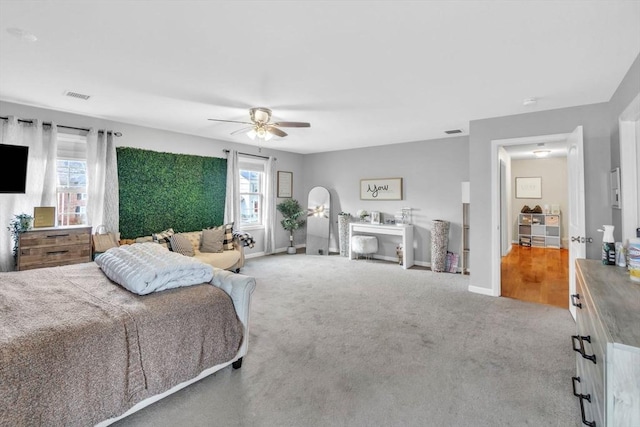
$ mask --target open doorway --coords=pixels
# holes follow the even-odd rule
[[[585,258],[584,219],[584,169],[582,127],[578,126],[571,134],[559,134],[492,141],[492,226],[497,232],[493,234],[492,243],[492,291],[494,295],[505,296],[502,285],[502,261],[504,256],[517,255],[514,250],[526,249],[529,260],[523,260],[518,268],[537,281],[538,287],[550,285],[546,277],[534,277],[541,271],[536,272],[536,267],[543,265],[548,269],[561,265],[563,272],[558,272],[558,280],[566,284],[561,294],[565,301],[561,306],[568,307],[573,315],[574,309],[569,303],[571,293],[575,293],[575,274],[573,266],[576,258]],[[530,156],[536,150],[548,150],[550,157],[559,156],[566,165],[566,175],[562,180],[565,185],[566,207],[561,209],[559,200],[555,203],[550,200],[542,202],[540,175],[536,175],[535,171],[521,170],[518,174],[531,176],[522,176],[523,180],[516,183],[512,159],[518,156],[517,152],[528,151]],[[548,236],[553,237],[556,258],[546,259],[547,251],[537,251],[546,254],[535,254],[534,250],[545,249]],[[529,224],[520,224],[520,211],[526,204],[533,212],[527,212]],[[547,230],[547,219],[545,215],[545,207],[550,216],[557,212],[556,218],[551,218],[550,231]],[[528,225],[530,230],[521,230],[520,225]],[[532,245],[522,247],[521,240]],[[509,247],[504,249],[504,242],[508,242]],[[512,216],[505,221],[503,216],[508,215]],[[557,248],[565,248],[568,252],[563,252]],[[521,239],[528,233],[528,239]],[[548,178],[552,181],[560,178]],[[562,220],[565,216],[564,227]]]
[[[501,209],[502,225],[501,296],[532,302],[550,305],[568,309],[569,293],[568,235],[567,152],[566,141],[561,141],[505,146],[501,160],[501,193],[502,205],[508,207]]]

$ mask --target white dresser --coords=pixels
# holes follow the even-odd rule
[[[576,376],[572,378],[574,395],[578,397],[583,425],[594,427],[640,427],[640,284],[630,280],[627,270],[619,267],[602,265],[601,260],[588,260],[580,259],[576,261],[577,293],[572,295],[572,303],[576,308],[577,333],[572,336],[573,351],[576,351]]]

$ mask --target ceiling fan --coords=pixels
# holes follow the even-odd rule
[[[262,107],[256,107],[249,110],[251,122],[217,119],[207,119],[213,121],[245,124],[250,126],[232,132],[231,135],[246,132],[249,137],[253,140],[257,137],[269,141],[274,135],[282,137],[289,135],[279,127],[293,127],[297,128],[310,127],[310,123],[304,122],[270,122],[272,112],[270,109]]]

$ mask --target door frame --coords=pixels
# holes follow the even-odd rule
[[[493,296],[501,296],[501,241],[502,237],[500,207],[501,195],[500,172],[500,148],[507,146],[566,141],[572,133],[564,133],[562,134],[555,134],[526,137],[492,140],[491,144],[491,231],[491,275],[492,278],[491,289],[488,293]]]
[[[621,203],[622,207],[621,213],[622,241],[623,245],[627,244],[629,238],[635,238],[636,228],[640,222],[640,201],[638,196],[639,188],[638,166],[640,166],[640,155],[638,141],[640,141],[640,131],[638,122],[640,121],[640,93],[625,109],[618,119],[620,144]]]

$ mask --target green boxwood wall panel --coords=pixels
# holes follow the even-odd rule
[[[119,190],[120,233],[122,238],[127,239],[144,236],[170,228],[177,232],[194,231],[223,224],[226,183],[227,159],[151,151],[126,147],[117,147],[117,154]]]

